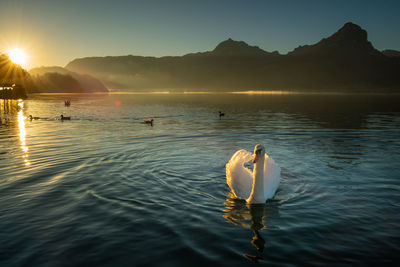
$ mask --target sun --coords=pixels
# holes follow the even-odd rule
[[[14,48],[10,50],[9,49],[8,55],[12,62],[14,63],[22,66],[26,64],[27,58],[26,53],[22,50],[18,48]]]

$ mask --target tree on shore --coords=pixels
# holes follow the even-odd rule
[[[27,97],[26,90],[26,86],[30,84],[30,74],[19,65],[12,62],[8,55],[4,54],[0,54],[0,90],[0,98],[12,99],[25,98]]]

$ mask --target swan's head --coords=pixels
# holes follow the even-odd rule
[[[257,163],[262,156],[263,158],[265,154],[265,150],[263,146],[259,144],[257,144],[254,149],[253,159],[253,163]]]

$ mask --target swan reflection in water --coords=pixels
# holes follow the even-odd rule
[[[247,204],[245,201],[235,198],[230,192],[229,195],[225,202],[225,208],[223,216],[226,220],[236,225],[253,231],[253,236],[251,240],[251,244],[255,247],[257,251],[257,255],[243,254],[243,256],[252,261],[257,262],[262,259],[261,255],[264,250],[265,241],[260,232],[266,229],[271,229],[275,228],[270,223],[270,219],[278,215],[278,202],[273,200],[269,201],[265,204]]]

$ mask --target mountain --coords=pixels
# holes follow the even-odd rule
[[[234,57],[236,56],[243,57],[241,56],[254,57],[259,57],[271,55],[276,55],[280,54],[276,51],[271,53],[265,51],[261,49],[257,46],[251,46],[246,43],[242,41],[235,41],[230,38],[217,45],[213,51],[205,52],[201,53],[189,54],[189,56],[206,56],[204,55],[213,56],[230,56]]]
[[[39,68],[34,68],[29,71],[34,82],[36,86],[36,92],[79,93],[104,92],[108,92],[107,88],[103,84],[100,80],[97,79],[90,75],[84,75],[73,72],[61,67],[41,67]]]
[[[373,47],[371,43],[367,39],[367,32],[357,25],[350,22],[344,25],[344,26],[331,36],[323,39],[319,42],[313,45],[300,46],[293,51],[288,54],[291,55],[304,55],[306,54],[314,56],[321,56],[325,55],[336,56],[337,54],[349,56],[381,56],[381,53]]]
[[[82,75],[65,69],[60,67],[45,67],[33,69],[28,72],[19,65],[12,62],[8,56],[0,53],[0,98],[8,98],[15,99],[27,97],[27,93],[49,92],[62,93],[69,93],[73,92],[78,93],[101,92],[108,92],[107,88],[97,79],[89,75]]]
[[[323,92],[332,91],[357,92],[400,92],[400,76],[397,71],[400,66],[399,58],[389,57],[374,48],[368,40],[367,32],[359,26],[349,22],[332,35],[312,45],[301,46],[286,55],[281,55],[276,52],[267,52],[256,46],[252,46],[242,41],[226,40],[217,45],[215,49],[211,51],[188,54],[183,56],[158,58],[137,56],[97,57],[75,59],[66,66],[68,70],[92,75],[99,78],[110,88],[117,90],[176,90],[227,91],[250,90],[287,90]]]
[[[211,52],[213,55],[232,56],[261,56],[268,55],[269,53],[261,49],[257,46],[251,46],[246,43],[242,41],[235,41],[230,38],[227,40],[222,42]]]
[[[400,56],[400,51],[393,50],[387,49],[388,50],[383,50],[382,52],[385,56],[390,57],[395,57],[399,58]]]

